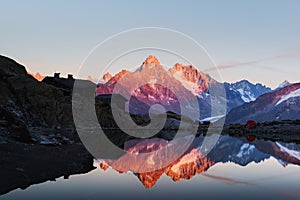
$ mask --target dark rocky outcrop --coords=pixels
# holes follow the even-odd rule
[[[39,82],[26,72],[25,67],[8,58],[1,56],[0,59],[0,104],[10,112],[12,112],[29,127],[49,127],[54,128],[58,126],[70,125],[71,120],[70,116],[65,115],[65,112],[68,108],[67,101],[60,90],[50,85]]]
[[[32,140],[31,136],[29,132],[25,123],[21,120],[12,112],[11,112],[4,107],[2,106],[0,106],[0,111],[1,115],[0,118],[1,136],[3,137],[19,140],[17,141],[27,142],[31,142]]]
[[[67,138],[78,141],[73,120],[72,111],[72,105],[71,96],[74,80],[71,75],[67,79],[56,77],[45,77],[41,83],[28,74],[24,66],[19,64],[13,60],[3,56],[0,56],[0,101],[1,111],[6,115],[1,117],[9,119],[1,119],[0,123],[0,127],[2,127],[2,132],[7,132],[11,129],[22,126],[19,130],[30,132],[32,137],[39,141],[40,139],[39,135],[45,135],[58,133]],[[92,87],[96,88],[96,85],[89,81],[82,80],[78,80],[80,87]]]
[[[19,188],[23,189],[33,184],[55,179],[61,176],[67,177],[72,174],[81,173],[85,173],[93,169],[93,158],[79,141],[75,131],[72,115],[71,96],[66,96],[62,90],[52,85],[40,82],[27,73],[25,67],[6,57],[0,55],[0,157],[1,168],[0,177],[0,194],[6,193],[14,189]]]

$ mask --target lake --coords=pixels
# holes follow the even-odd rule
[[[85,174],[71,176],[67,179],[59,178],[54,181],[50,181],[39,184],[33,185],[24,190],[17,189],[1,196],[0,199],[97,199],[106,198],[119,199],[123,198],[134,199],[148,198],[155,199],[160,198],[183,199],[196,199],[203,198],[218,199],[222,198],[265,199],[300,199],[300,166],[300,144],[286,143],[253,139],[245,138],[237,138],[229,136],[221,136],[218,142],[212,151],[206,157],[199,157],[199,152],[196,145],[184,154],[180,159],[163,169],[155,172],[148,172],[136,174],[129,171],[123,171],[120,174],[118,167],[123,164],[119,162],[110,162],[111,167],[106,170],[106,165],[109,161],[99,160],[95,160],[94,164],[97,168]],[[146,139],[142,142],[153,145],[157,140]],[[132,162],[129,160],[125,161],[121,159],[118,161],[127,162]],[[137,163],[133,165],[140,165],[143,163]]]

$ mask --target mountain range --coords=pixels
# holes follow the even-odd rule
[[[115,93],[120,94],[128,101],[126,108],[131,114],[147,114],[152,105],[159,104],[163,106],[166,111],[170,111],[178,114],[182,114],[182,109],[191,118],[195,120],[208,121],[216,121],[220,118],[226,116],[226,123],[244,123],[251,119],[260,122],[293,119],[299,119],[300,113],[297,105],[299,104],[299,97],[297,89],[299,85],[290,83],[286,80],[273,90],[266,86],[259,83],[254,84],[246,80],[242,80],[235,83],[219,82],[207,74],[200,71],[192,65],[185,65],[178,63],[167,69],[161,65],[158,59],[154,56],[150,55],[144,61],[139,68],[134,71],[130,71],[124,69],[112,76],[108,71],[103,77],[103,81],[97,83],[96,95],[111,94]],[[44,79],[44,77],[38,73],[34,75],[30,74],[38,80]],[[216,106],[217,113],[212,114],[212,106]],[[90,76],[87,78],[94,83],[98,81]],[[194,111],[198,107],[200,113]],[[217,91],[213,93],[210,91]],[[156,112],[163,112],[158,110]]]
[[[200,118],[202,120],[216,116],[211,116],[211,110],[212,98],[222,106],[222,104],[227,106],[225,112],[220,108],[220,114],[226,114],[232,109],[245,103],[253,101],[261,95],[273,91],[269,88],[261,84],[253,84],[246,80],[244,80],[234,83],[220,83],[207,74],[197,70],[194,66],[177,63],[167,70],[160,63],[156,57],[149,55],[137,70],[132,72],[127,70],[122,70],[113,76],[108,72],[103,77],[104,83],[99,83],[96,90],[96,95],[104,94],[121,93],[129,100],[133,100],[129,104],[129,111],[135,114],[143,114],[148,112],[150,106],[154,104],[162,104],[167,111],[171,111],[176,113],[180,113],[180,106],[187,108],[192,107],[196,105],[190,105],[191,99],[196,99],[199,104]],[[224,95],[220,95],[220,93],[216,92],[212,95],[211,90],[219,91],[225,89]],[[118,85],[118,91],[114,88]],[[139,106],[142,102],[144,106]],[[137,83],[145,83],[140,85]]]

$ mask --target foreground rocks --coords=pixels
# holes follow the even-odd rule
[[[87,151],[84,146],[80,143],[73,124],[71,105],[71,99],[65,96],[61,90],[53,86],[38,81],[28,74],[25,67],[10,59],[0,55],[0,157],[0,163],[1,167],[0,178],[0,195],[17,188],[24,189],[30,185],[56,179],[57,178],[63,176],[67,177],[72,174],[85,173],[93,169],[93,158]]]
[[[59,128],[63,130],[72,127],[72,121],[71,102],[64,96],[62,91],[50,85],[39,82],[26,72],[25,67],[6,57],[0,56],[0,101],[1,111],[5,113],[5,116],[1,116],[2,120],[1,127],[6,127],[1,130],[4,131],[16,126],[20,127],[23,122],[22,128],[24,130],[32,127],[47,128]]]

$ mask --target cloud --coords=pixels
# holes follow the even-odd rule
[[[266,65],[262,65],[263,62],[272,60],[281,59],[289,59],[300,58],[300,51],[294,51],[296,52],[292,52],[284,53],[271,57],[263,59],[248,61],[243,62],[237,61],[231,62],[226,64],[220,65],[215,68],[212,68],[203,70],[204,72],[208,72],[216,70],[216,68],[219,70],[229,69],[231,68],[242,67],[247,66],[256,65],[260,64],[262,67],[270,70],[274,70],[279,71],[284,73],[288,73],[287,72],[275,69],[271,67],[267,67]]]
[[[226,69],[235,67],[246,66],[253,65],[257,64],[261,62],[261,60],[253,60],[255,61],[241,62],[233,62],[229,64],[226,64],[217,66],[217,68],[223,70],[221,69]]]
[[[287,59],[296,58],[300,58],[300,51],[296,51],[298,52],[291,52],[275,56],[275,58],[282,59]]]
[[[213,71],[219,69],[217,70],[222,70],[227,69],[239,67],[248,66],[259,64],[265,60],[254,60],[252,61],[242,62],[238,61],[232,62],[226,64],[220,65],[215,68],[212,68],[203,70],[203,72],[208,72]]]
[[[207,173],[203,173],[202,175],[210,178],[213,179],[223,182],[230,185],[239,184],[243,184],[247,185],[256,186],[255,184],[249,182],[236,180],[234,179],[225,177],[212,175]]]

